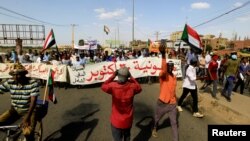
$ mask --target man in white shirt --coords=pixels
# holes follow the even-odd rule
[[[202,118],[204,115],[198,112],[198,98],[197,91],[196,78],[197,80],[196,74],[197,58],[195,57],[190,60],[190,64],[187,69],[186,72],[186,76],[183,82],[183,92],[178,102],[178,104],[177,108],[179,112],[183,111],[181,107],[182,104],[184,99],[185,99],[189,92],[190,92],[193,99],[193,103],[192,107],[193,111],[193,116],[198,118]]]
[[[75,66],[84,66],[84,65],[81,61],[79,56],[76,56],[76,60],[72,62],[72,65]]]

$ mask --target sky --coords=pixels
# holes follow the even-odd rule
[[[75,24],[74,31],[74,37],[76,45],[80,39],[91,40],[98,40],[102,44],[106,40],[121,40],[121,42],[127,45],[132,38],[133,0],[0,0],[0,24],[20,24],[43,25],[45,26],[45,34],[47,35],[51,28],[53,29],[57,44],[64,45],[70,45],[72,41],[72,25]],[[214,34],[217,38],[220,34],[224,37],[231,39],[235,33],[242,39],[247,36],[250,38],[250,30],[249,26],[250,20],[250,3],[244,7],[227,14],[213,21],[197,27],[196,26],[212,19],[216,17],[248,2],[248,0],[134,0],[134,39],[139,40],[156,40],[158,31],[158,39],[169,39],[172,32],[178,31],[182,31],[186,23],[195,29],[200,34]],[[103,30],[105,24],[110,28],[110,32],[107,36]],[[21,16],[14,13],[18,13],[25,16]]]

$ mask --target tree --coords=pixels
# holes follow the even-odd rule
[[[78,43],[79,46],[83,46],[84,44],[84,40],[82,39],[80,39]]]
[[[212,46],[210,45],[206,45],[206,50],[207,52],[211,52],[212,50]]]
[[[219,49],[220,50],[224,50],[226,48],[224,46],[220,46]]]

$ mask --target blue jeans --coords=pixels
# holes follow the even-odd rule
[[[118,128],[114,127],[111,123],[111,128],[112,134],[114,141],[130,141],[130,132],[131,128],[123,129]]]
[[[226,83],[223,90],[223,94],[224,94],[229,97],[230,97],[233,89],[233,84],[235,77],[229,76],[226,78]]]

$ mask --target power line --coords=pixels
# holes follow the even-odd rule
[[[18,17],[13,16],[8,14],[2,13],[0,11],[0,14],[5,16],[10,17],[16,19],[22,20],[30,22],[34,22],[33,23],[35,22],[27,19],[25,19]]]
[[[245,3],[240,6],[235,8],[220,15],[216,17],[202,23],[195,26],[193,27],[195,28],[203,25],[213,21],[217,19],[230,13],[244,7],[250,3],[250,1],[249,1]]]
[[[218,16],[216,16],[216,17],[209,20],[201,23],[193,27],[196,28],[202,26],[206,24],[208,24],[213,21],[222,17],[232,12],[242,8],[248,5],[249,3],[250,5],[250,1],[247,1],[247,2],[238,7],[237,7],[222,14]],[[222,20],[223,23],[226,23],[224,22],[230,20],[234,17],[235,19],[235,17],[242,16],[244,13],[244,15],[248,13],[246,12],[250,12],[247,10],[243,11],[240,11],[235,14],[236,15],[231,15],[231,17],[228,17],[225,21],[225,18],[223,22]],[[218,22],[216,23],[219,23],[222,21]],[[167,35],[169,36],[172,34]]]
[[[249,15],[250,13],[250,11],[247,11],[243,13],[239,13],[236,15],[234,15],[230,17],[225,18],[220,21],[213,23],[217,25],[219,24],[223,24],[231,22],[235,22],[236,21],[231,19],[242,16]]]
[[[26,18],[32,20],[45,24],[47,24],[55,26],[70,26],[68,25],[63,25],[55,24],[47,22],[33,18],[22,14],[11,10],[3,7],[1,6],[0,5],[0,9],[2,9],[11,13],[14,13],[15,14]]]

